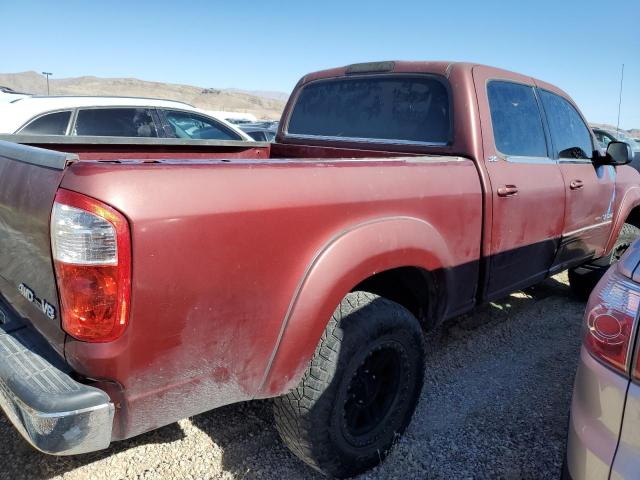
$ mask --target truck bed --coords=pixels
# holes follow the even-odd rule
[[[390,156],[386,153],[327,149],[315,158],[251,158],[268,147],[232,146],[234,156],[216,150],[207,158],[182,152],[148,152],[139,144],[129,158],[115,158],[112,144],[48,143],[46,151],[0,141],[0,290],[10,304],[44,336],[80,377],[105,380],[100,384],[119,406],[114,427],[114,439],[125,438],[159,426],[155,409],[163,409],[162,424],[233,402],[272,395],[290,388],[299,366],[290,360],[306,362],[304,351],[317,341],[315,329],[291,344],[286,339],[296,307],[304,308],[309,317],[331,315],[318,302],[322,295],[335,296],[339,288],[353,289],[366,271],[369,276],[390,266],[415,265],[416,254],[426,270],[438,271],[443,280],[458,286],[442,307],[441,315],[467,308],[474,302],[480,247],[482,197],[478,175],[472,160],[451,156]],[[131,322],[122,337],[110,343],[88,343],[75,340],[16,290],[23,282],[58,309],[49,238],[49,219],[56,190],[75,191],[106,203],[125,215],[130,224],[132,248]],[[344,270],[330,268],[327,274],[339,276],[323,282],[329,290],[304,300],[304,288],[315,269],[342,242],[353,242],[350,258],[341,259]],[[380,250],[379,262],[358,265],[358,252]],[[399,251],[408,258],[382,256],[383,250],[407,244]],[[424,242],[434,247],[433,255],[417,253]],[[98,160],[101,148],[107,148],[105,159]],[[306,149],[296,146],[292,153],[302,154]]]

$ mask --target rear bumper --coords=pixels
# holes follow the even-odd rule
[[[114,407],[106,393],[96,388],[76,382],[70,375],[69,368],[42,338],[30,327],[22,325],[19,319],[0,301],[0,405],[15,427],[32,446],[45,453],[57,455],[69,455],[89,452],[107,448],[111,441]]]

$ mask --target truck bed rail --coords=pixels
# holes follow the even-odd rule
[[[38,166],[50,168],[58,170],[63,170],[69,164],[78,161],[78,156],[71,153],[61,152],[29,146],[23,145],[14,141],[6,141],[0,138],[0,157],[4,157],[13,160]],[[2,136],[6,138],[11,136]]]

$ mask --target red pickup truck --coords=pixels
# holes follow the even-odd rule
[[[640,175],[629,166],[630,148],[612,141],[605,156],[597,153],[591,131],[573,101],[559,88],[529,77],[481,65],[438,62],[381,62],[355,65],[308,74],[299,81],[285,109],[275,144],[119,138],[6,137],[0,144],[0,405],[22,435],[35,447],[50,454],[74,454],[107,448],[109,444],[229,403],[273,397],[275,422],[284,441],[303,461],[331,476],[348,477],[379,463],[411,418],[423,383],[424,332],[440,322],[571,267],[572,286],[583,293],[640,231]]]

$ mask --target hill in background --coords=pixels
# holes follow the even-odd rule
[[[146,81],[133,78],[103,78],[87,76],[73,78],[50,79],[50,94],[55,95],[105,95],[161,98],[185,102],[206,110],[220,110],[251,113],[262,119],[279,119],[289,94],[282,92],[256,91],[246,91],[235,89],[220,89]],[[10,87],[17,91],[42,95],[47,93],[45,77],[33,71],[17,73],[0,74],[0,85]]]
[[[591,127],[598,127],[602,128],[606,130],[616,131],[616,126],[608,124],[592,123],[590,123]],[[638,128],[634,128],[629,130],[619,129],[623,132],[627,132],[626,133],[633,138],[640,138],[640,129]]]

